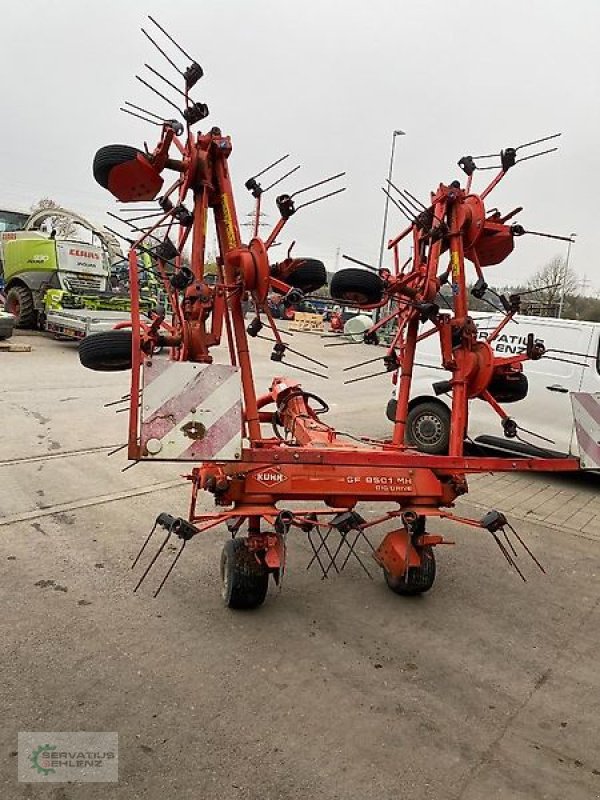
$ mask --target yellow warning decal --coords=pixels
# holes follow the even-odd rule
[[[452,274],[454,279],[457,280],[460,275],[460,262],[459,255],[457,251],[452,251],[451,256]]]
[[[227,236],[227,244],[230,249],[236,248],[237,244],[229,202],[227,195],[223,194],[221,198],[222,210]]]

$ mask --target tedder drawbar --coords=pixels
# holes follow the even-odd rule
[[[122,203],[158,203],[125,220],[134,232],[130,242],[131,328],[91,335],[79,347],[83,365],[100,370],[131,369],[128,457],[133,461],[190,461],[191,502],[187,519],[161,512],[133,565],[137,565],[154,531],[161,526],[167,534],[141,576],[138,587],[170,541],[180,540],[180,547],[154,594],[159,592],[189,540],[223,523],[230,533],[221,558],[222,596],[230,608],[253,608],[265,601],[270,574],[279,585],[285,568],[287,538],[293,530],[306,538],[322,575],[342,570],[352,555],[368,573],[363,557],[366,542],[392,591],[404,596],[430,590],[437,570],[433,548],[444,543],[442,535],[428,531],[428,518],[451,518],[488,532],[511,565],[525,578],[516,560],[517,543],[542,567],[501,512],[492,510],[477,522],[450,513],[457,497],[467,492],[467,474],[497,470],[547,471],[580,469],[578,459],[480,457],[465,455],[469,401],[478,398],[494,407],[508,436],[518,435],[519,426],[502,405],[523,398],[528,390],[523,363],[545,356],[544,344],[530,336],[525,354],[503,358],[495,355],[490,344],[519,307],[519,297],[502,298],[507,318],[485,341],[478,341],[469,310],[465,260],[473,263],[477,278],[472,294],[483,296],[488,289],[481,269],[501,262],[512,252],[514,237],[527,232],[509,221],[521,208],[506,214],[484,208],[489,193],[521,157],[521,147],[502,150],[497,175],[479,195],[470,188],[477,161],[469,156],[460,161],[467,183],[440,184],[426,204],[399,190],[392,198],[409,218],[409,227],[389,243],[394,265],[380,270],[349,268],[334,274],[331,294],[344,303],[383,311],[383,316],[365,336],[366,343],[377,343],[376,328],[394,323],[391,343],[381,359],[386,370],[398,373],[399,393],[391,439],[349,438],[323,422],[326,402],[280,371],[265,394],[256,394],[249,341],[265,327],[273,341],[272,362],[300,369],[300,365],[287,362],[288,353],[325,367],[287,345],[276,327],[266,298],[274,290],[291,305],[327,283],[325,266],[318,260],[287,257],[273,264],[268,253],[290,218],[303,207],[344,190],[338,188],[319,197],[298,198],[341,174],[275,199],[280,219],[265,240],[258,235],[261,195],[291,173],[263,188],[256,175],[245,183],[257,203],[254,234],[248,243],[242,242],[230,172],[231,139],[214,126],[202,134],[191,129],[208,115],[208,107],[189,96],[204,72],[194,60],[183,70],[175,62],[188,53],[151,17],[164,46],[145,34],[182,80],[182,89],[148,65],[149,70],[182,98],[178,105],[140,76],[140,82],[177,109],[182,119],[167,120],[131,102],[125,110],[161,127],[160,141],[152,152],[114,144],[100,149],[94,159],[94,178]],[[405,445],[405,430],[416,344],[428,335],[439,337],[441,366],[449,375],[436,389],[452,395],[451,439],[447,456],[425,455]],[[170,304],[148,321],[139,314],[138,251],[150,252]],[[218,246],[216,283],[204,275],[208,213],[213,214]],[[229,348],[229,363],[215,363],[211,352],[224,338]],[[412,258],[401,267],[398,244],[405,238],[412,244]],[[358,512],[359,503],[381,503],[382,509],[373,519]],[[450,284],[452,300],[445,311],[438,304],[442,285]],[[369,540],[375,527],[386,526],[383,540],[374,548]],[[256,312],[248,325],[244,318],[243,303],[249,298]],[[216,510],[201,510],[200,496],[212,495]],[[153,356],[163,346],[170,348],[170,358]],[[171,185],[163,186],[167,173],[175,176]],[[190,252],[189,266],[183,264],[183,251]]]

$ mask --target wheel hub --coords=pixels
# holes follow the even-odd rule
[[[441,438],[443,431],[441,420],[436,416],[432,414],[426,414],[417,419],[414,426],[416,437],[419,441],[429,444],[434,444]]]

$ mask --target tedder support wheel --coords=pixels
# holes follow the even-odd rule
[[[327,274],[325,266],[323,262],[319,260],[306,258],[298,258],[293,260],[298,263],[298,267],[292,268],[285,280],[289,285],[300,290],[305,294],[316,291],[327,284]]]
[[[435,455],[442,455],[447,454],[449,445],[451,421],[450,412],[442,402],[426,401],[415,404],[408,412],[406,427],[406,443],[424,453]]]
[[[16,319],[15,327],[26,329],[35,329],[37,320],[37,316],[34,304],[33,296],[29,288],[25,286],[18,285],[12,287],[6,295],[5,310],[13,315]]]
[[[494,377],[488,387],[490,394],[500,403],[508,403],[521,401],[527,397],[528,393],[528,377],[523,373],[519,373],[515,375],[499,375]]]
[[[420,551],[422,562],[421,566],[417,568],[413,567],[409,568],[408,574],[400,577],[393,576],[384,569],[384,578],[389,588],[398,595],[408,596],[421,594],[429,590],[433,585],[436,574],[436,562],[432,546],[424,546]]]
[[[372,305],[378,303],[382,300],[384,286],[380,276],[366,270],[355,268],[346,268],[335,273],[331,281],[330,294],[333,299],[364,305]]]
[[[79,356],[80,362],[83,366],[93,370],[106,372],[127,370],[132,368],[132,331],[120,330],[114,330],[91,334],[81,341],[79,348]]]
[[[253,553],[248,550],[245,538],[236,538],[227,541],[223,548],[221,557],[220,570],[222,586],[222,598],[227,607],[233,609],[251,609],[256,608],[264,602],[267,593],[269,574],[265,567],[260,564]]]
[[[93,163],[93,174],[97,183],[107,190],[109,187],[109,174],[113,168],[125,163],[136,160],[138,154],[144,155],[140,150],[132,146],[115,144],[106,146],[97,151]]]

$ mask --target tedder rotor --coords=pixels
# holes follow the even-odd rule
[[[324,264],[314,259],[288,257],[273,263],[269,252],[288,221],[300,208],[343,190],[336,190],[298,204],[297,196],[327,181],[276,198],[279,220],[265,240],[257,234],[263,188],[256,175],[245,183],[257,202],[254,235],[247,244],[241,237],[229,166],[233,143],[217,126],[200,133],[191,129],[208,115],[208,108],[189,95],[204,73],[194,59],[184,70],[144,31],[183,80],[181,89],[150,68],[183,98],[182,120],[159,121],[160,115],[127,103],[161,128],[159,144],[150,152],[123,145],[104,146],[94,157],[94,178],[122,203],[153,203],[140,217],[153,220],[141,229],[130,216],[129,261],[132,302],[131,328],[90,336],[79,347],[82,364],[100,370],[131,369],[128,457],[133,461],[190,461],[191,500],[187,518],[160,513],[136,560],[135,567],[157,526],[167,534],[139,580],[138,587],[169,542],[179,538],[181,546],[155,593],[159,592],[188,541],[223,523],[230,533],[221,558],[224,602],[231,608],[254,608],[265,600],[270,574],[278,584],[285,570],[287,536],[294,530],[306,538],[323,576],[342,569],[352,555],[369,572],[356,545],[366,543],[392,591],[406,596],[430,590],[436,576],[434,548],[445,540],[427,529],[428,518],[451,518],[489,532],[514,568],[516,540],[529,551],[501,512],[492,510],[479,521],[461,519],[450,512],[457,498],[467,492],[467,474],[495,470],[578,470],[578,459],[526,458],[508,460],[464,455],[469,400],[479,398],[495,407],[509,433],[517,428],[501,404],[525,395],[527,388],[522,364],[545,354],[543,344],[530,337],[526,353],[508,358],[497,358],[490,345],[502,325],[484,342],[478,340],[468,307],[465,259],[472,261],[479,279],[474,291],[486,291],[482,267],[499,263],[512,251],[514,237],[524,230],[507,222],[513,214],[487,213],[484,204],[490,191],[518,159],[517,149],[502,150],[500,172],[481,194],[471,192],[474,159],[461,159],[468,177],[464,187],[457,182],[439,185],[428,204],[411,203],[408,228],[390,243],[395,265],[374,273],[353,268],[334,275],[332,296],[368,308],[393,306],[365,337],[375,343],[377,329],[391,320],[397,325],[383,360],[387,370],[399,372],[399,392],[392,437],[386,440],[348,439],[321,419],[327,403],[281,371],[274,377],[267,394],[256,394],[249,341],[265,326],[273,341],[272,362],[286,365],[288,352],[303,357],[282,340],[267,303],[271,290],[291,305],[327,283]],[[405,445],[405,427],[417,341],[428,335],[439,336],[441,365],[449,374],[438,390],[452,393],[452,432],[448,455],[431,457]],[[149,253],[169,302],[148,323],[139,311],[138,253]],[[208,213],[213,215],[218,247],[216,280],[209,282],[205,269]],[[436,299],[444,282],[452,288],[452,307],[443,312]],[[398,243],[410,236],[412,259],[400,268]],[[229,354],[228,364],[216,363],[211,352],[225,338]],[[382,503],[382,511],[372,518],[358,512],[360,503]],[[373,548],[369,536],[380,525],[387,526],[382,541]],[[150,20],[180,54],[190,58],[156,21]],[[201,510],[200,497],[212,496],[216,510]],[[244,318],[244,301],[250,300],[255,313],[249,324]],[[518,297],[508,300],[507,319],[518,309]],[[170,357],[152,355],[161,347],[169,347]],[[147,88],[171,102],[142,77]],[[174,181],[165,188],[165,176],[171,172]],[[189,267],[183,260],[184,249],[190,251]]]

